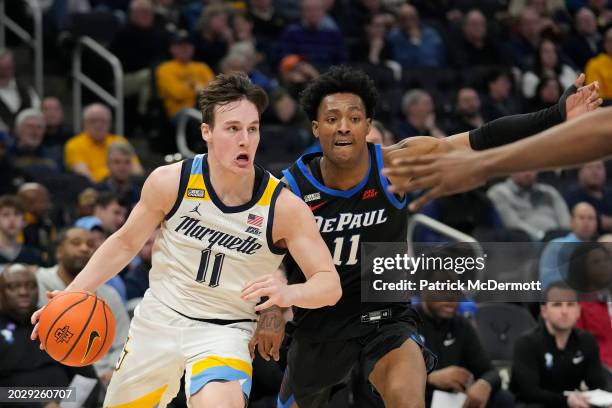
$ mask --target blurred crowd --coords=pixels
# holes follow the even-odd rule
[[[197,92],[219,72],[243,71],[269,94],[270,104],[262,119],[259,163],[276,173],[316,144],[308,120],[299,107],[299,95],[306,85],[333,64],[349,64],[364,70],[376,83],[379,96],[373,141],[387,145],[418,134],[442,137],[468,131],[502,116],[534,111],[556,104],[563,92],[584,71],[587,84],[598,80],[603,103],[612,103],[612,2],[608,0],[225,0],[37,0],[44,13],[45,78],[60,78],[56,93],[37,94],[28,75],[31,65],[18,62],[24,48],[9,34],[7,48],[0,51],[0,266],[6,267],[0,277],[0,378],[3,385],[47,384],[49,377],[65,384],[76,374],[100,379],[100,394],[112,375],[112,367],[126,337],[131,313],[146,289],[155,233],[129,266],[100,290],[117,318],[117,340],[108,356],[91,370],[72,371],[56,364],[26,339],[28,313],[46,302],[45,291],[65,288],[99,245],[122,225],[139,198],[142,180],[156,166],[164,164],[160,154],[175,153],[177,124],[197,106]],[[546,242],[537,276],[549,290],[549,303],[530,313],[541,321],[530,336],[517,343],[519,372],[541,372],[542,377],[521,376],[510,385],[518,400],[560,407],[559,390],[585,382],[590,387],[609,387],[612,367],[612,312],[609,281],[596,300],[563,302],[550,298],[572,290],[557,283],[566,272],[559,270],[560,243],[593,243],[612,279],[612,185],[607,179],[611,162],[593,162],[575,170],[519,173],[481,189],[433,201],[422,212],[483,242]],[[486,355],[476,335],[456,328],[475,323],[456,311],[463,303],[453,303],[444,307],[422,301],[421,310],[426,318],[426,340],[445,343],[438,349],[441,365],[429,384],[430,389],[460,390],[493,406],[511,406],[507,396],[490,397],[503,387],[490,361],[475,360]],[[114,111],[87,91],[78,129],[73,128],[70,65],[76,41],[82,35],[92,36],[120,60],[124,73],[125,134],[116,134],[113,124]],[[533,363],[524,353],[555,353],[545,348],[570,332],[571,353],[579,352],[590,365],[579,368],[571,381],[546,356],[541,367],[525,367]],[[258,361],[269,382],[255,383],[251,406],[273,406],[281,370]],[[83,71],[105,88],[112,89],[111,71],[92,55],[84,54]],[[5,2],[7,14],[25,27],[32,26],[32,14],[23,1]],[[433,242],[447,239],[421,226],[415,232],[415,240]],[[191,124],[190,146],[195,152],[205,149],[197,133],[197,121]],[[450,357],[445,355],[447,339],[467,335]],[[564,399],[569,407],[583,407],[580,401]],[[601,362],[605,368],[601,377],[592,368]],[[17,364],[17,356],[29,356],[28,364]],[[555,350],[561,355],[568,350],[565,345]],[[475,379],[468,388],[463,377]]]

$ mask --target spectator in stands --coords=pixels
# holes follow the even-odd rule
[[[43,113],[37,109],[29,108],[20,112],[15,121],[15,126],[16,136],[15,141],[9,152],[13,159],[16,166],[22,169],[34,178],[45,176],[49,173],[55,173],[60,171],[61,167],[61,149],[58,147],[47,147],[43,146],[43,142],[45,131],[45,125]]]
[[[588,7],[582,7],[576,13],[574,19],[574,29],[564,44],[564,49],[565,53],[573,62],[578,69],[583,70],[589,60],[597,55],[600,51],[601,35],[598,30],[595,14]]]
[[[576,326],[589,332],[596,338],[600,351],[600,356],[602,363],[612,375],[612,314],[609,309],[609,305],[612,299],[609,287],[608,290],[601,290],[595,299],[580,302],[581,310],[580,317]],[[609,243],[612,242],[612,235],[601,236],[598,241],[603,249],[607,250],[607,263],[602,263],[602,257],[590,260],[590,265],[594,264],[598,266],[605,265],[609,268],[609,259],[612,247]],[[569,275],[580,275],[586,267],[587,260],[585,256],[581,262],[576,265],[576,271],[570,270]],[[595,246],[591,248],[597,251],[598,247]],[[601,250],[597,254],[602,255]]]
[[[254,84],[260,86],[269,93],[273,91],[278,85],[276,81],[269,78],[262,72],[256,68],[257,54],[254,45],[248,41],[234,43],[229,50],[228,55],[223,58],[220,63],[221,73],[227,73],[237,71],[245,72]]]
[[[257,39],[253,32],[253,22],[250,16],[244,12],[234,12],[230,20],[230,25],[232,29],[232,35],[233,39],[237,42],[250,42],[255,48],[257,45]]]
[[[409,4],[404,4],[399,8],[398,19],[398,27],[391,31],[388,38],[390,46],[391,58],[396,61],[405,69],[409,69],[417,67],[442,67],[446,66],[445,47],[441,38],[437,31],[431,27],[421,24],[418,12],[415,7]]]
[[[87,187],[79,193],[77,201],[76,215],[78,219],[79,218],[93,215],[95,204],[97,199],[99,195],[98,191],[91,187]]]
[[[124,82],[125,97],[138,96],[137,111],[141,114],[145,113],[151,90],[151,70],[152,66],[166,59],[168,47],[168,35],[164,28],[156,25],[154,7],[151,0],[131,0],[129,5],[128,22],[115,35],[109,49],[121,62],[125,73]]]
[[[332,19],[327,16],[323,0],[301,0],[301,21],[288,27],[283,33],[280,40],[281,55],[286,56],[292,54],[297,54],[319,68],[326,68],[332,65],[346,62],[348,58],[343,36]]]
[[[309,82],[315,79],[320,75],[317,69],[298,55],[288,55],[283,58],[280,63],[279,68],[280,77],[283,88],[287,90],[294,99],[298,100],[301,93]]]
[[[127,290],[127,299],[142,298],[145,292],[149,287],[149,272],[151,268],[152,252],[155,241],[159,233],[159,229],[156,229],[148,239],[138,254],[137,258],[131,263],[129,271],[125,275],[124,279]]]
[[[61,101],[56,97],[50,96],[43,99],[41,106],[45,124],[45,133],[43,139],[43,146],[62,146],[75,134],[71,126],[65,123],[64,111]]]
[[[109,146],[114,143],[129,143],[123,136],[112,134],[110,132],[112,118],[110,109],[104,105],[98,103],[94,103],[84,108],[83,113],[83,132],[73,137],[66,143],[64,153],[64,159],[66,168],[74,172],[82,175],[88,178],[93,182],[99,182],[108,176],[109,171],[106,160]],[[133,174],[138,175],[142,174],[143,170],[137,157],[134,157],[132,170]]]
[[[544,76],[541,80],[536,88],[535,96],[527,103],[530,111],[537,111],[555,105],[558,101],[563,92],[562,86],[557,78]]]
[[[433,392],[439,390],[454,392],[462,392],[468,395],[464,406],[491,407],[513,407],[513,397],[509,392],[501,389],[501,380],[496,370],[489,359],[471,322],[457,313],[458,301],[451,300],[451,294],[446,296],[437,291],[435,294],[425,291],[422,296],[422,302],[416,307],[423,321],[420,327],[419,332],[423,339],[426,347],[438,357],[438,363],[435,369],[427,376],[427,387],[426,394],[427,406],[430,406]]]
[[[76,222],[74,226],[90,230],[94,226],[101,225],[104,231],[108,234],[112,234],[120,228],[126,220],[127,210],[125,203],[121,199],[121,197],[109,191],[99,193],[95,203],[93,215],[80,218]]]
[[[176,0],[156,0],[154,3],[156,18],[164,22],[167,26],[171,26],[175,27],[179,26],[180,22],[181,15],[180,10],[180,2]]]
[[[366,22],[363,31],[358,41],[353,44],[350,48],[350,60],[360,63],[367,63],[377,65],[389,60],[391,56],[389,43],[387,39],[387,26],[388,16],[385,14],[372,14]]]
[[[524,231],[535,241],[541,241],[549,230],[570,229],[570,217],[568,208],[562,196],[554,187],[536,182],[537,178],[537,171],[528,171],[514,174],[504,182],[495,185],[489,189],[487,194],[498,212],[505,227],[511,229],[518,229]]]
[[[522,78],[522,92],[524,97],[528,99],[533,98],[536,94],[536,90],[540,82],[546,77],[552,77],[557,78],[564,89],[572,85],[578,76],[575,70],[561,60],[557,47],[551,40],[545,39],[540,42],[538,49],[536,59],[532,70],[525,72]]]
[[[429,93],[423,90],[418,89],[408,90],[403,97],[402,102],[402,110],[405,119],[398,124],[395,134],[398,140],[415,136],[427,136],[442,137],[446,136],[442,130],[436,125],[436,118],[433,100]]]
[[[534,62],[537,51],[537,47],[540,42],[540,36],[543,23],[542,19],[537,10],[532,7],[525,7],[520,13],[518,22],[517,33],[510,43],[511,53],[513,60],[513,65],[518,67],[523,71],[528,69]]]
[[[575,205],[572,209],[570,225],[571,231],[568,235],[551,240],[545,248],[540,259],[539,272],[539,279],[543,289],[567,275],[571,254],[577,246],[577,243],[591,241],[595,235],[597,230],[597,219],[595,209],[588,203],[582,202]]]
[[[599,28],[602,30],[608,27],[612,22],[612,4],[607,0],[587,0],[586,2],[588,7],[593,11],[596,17]]]
[[[140,199],[141,187],[133,181],[131,169],[131,165],[135,152],[131,145],[122,143],[116,143],[109,146],[107,159],[109,170],[109,176],[96,186],[96,189],[100,191],[109,191],[120,197],[130,211]]]
[[[370,131],[366,137],[366,141],[369,143],[384,145],[384,133],[380,131],[380,129],[375,125],[373,120],[373,122]],[[378,124],[382,125],[379,121]]]
[[[300,128],[307,129],[310,133],[310,123],[304,113],[299,107],[297,101],[290,96],[284,89],[281,88],[272,93],[270,99],[271,115],[270,119],[265,122],[267,124],[276,124],[294,128]]]
[[[272,0],[250,0],[249,5],[248,14],[251,18],[253,22],[253,32],[258,39],[262,39],[264,41],[276,41],[280,36],[286,25],[285,19],[279,14],[275,8]]]
[[[548,287],[545,292],[545,302],[541,306],[542,323],[536,328],[518,338],[515,345],[512,370],[511,387],[518,399],[523,403],[549,407],[589,408],[588,401],[578,392],[573,392],[567,396],[563,394],[578,389],[583,381],[589,389],[606,388],[597,344],[592,335],[575,327],[580,311],[576,292],[561,282],[556,282]]]
[[[370,132],[366,137],[366,141],[370,143],[379,144],[383,146],[388,146],[394,144],[394,137],[392,133],[384,126],[384,124],[377,120],[373,120]]]
[[[183,30],[179,30],[174,36],[171,41],[170,52],[173,59],[158,66],[157,71],[157,81],[158,92],[165,105],[167,116],[172,120],[176,122],[182,109],[195,108],[198,91],[204,87],[214,76],[214,74],[207,64],[193,61],[194,47],[188,33]]]
[[[196,34],[194,38],[195,53],[194,60],[204,63],[216,70],[219,62],[227,53],[228,48],[234,41],[231,29],[229,25],[229,10],[227,6],[222,4],[211,4],[204,8],[197,25]]]
[[[458,90],[456,97],[454,113],[450,116],[447,126],[448,134],[456,134],[466,132],[484,125],[484,119],[481,110],[481,103],[479,95],[474,88],[468,87],[463,87]]]
[[[612,232],[612,190],[607,187],[606,182],[607,175],[605,166],[602,161],[595,161],[582,166],[578,172],[578,182],[568,188],[565,198],[570,208],[580,202],[588,202],[597,210],[599,232]]]
[[[5,195],[0,197],[0,265],[10,263],[21,263],[33,265],[42,265],[42,260],[40,252],[34,248],[27,245],[22,244],[23,238],[23,230],[25,226],[24,211],[23,204],[16,196],[10,195]]]
[[[516,114],[521,112],[521,108],[519,103],[512,93],[512,79],[510,74],[500,69],[493,69],[486,77],[487,94],[483,98],[482,108],[484,117],[487,122],[504,116]]]
[[[0,50],[0,131],[9,131],[13,129],[14,121],[18,114],[23,110],[29,108],[40,108],[40,99],[33,88],[27,86],[15,78],[15,64],[12,52],[8,49]]]
[[[463,20],[461,34],[454,42],[453,46],[449,48],[450,57],[452,66],[459,69],[472,69],[483,66],[508,65],[509,62],[499,42],[488,33],[486,16],[479,10],[475,9],[467,13]]]
[[[579,300],[584,301],[589,301],[602,299],[607,300],[610,291],[612,282],[612,256],[608,251],[606,247],[597,242],[581,243],[572,254],[568,270],[568,275],[563,278],[569,285],[580,293]]]
[[[277,47],[273,42],[257,37],[253,30],[254,24],[252,16],[244,11],[235,11],[231,18],[231,25],[233,32],[233,36],[235,43],[230,47],[229,54],[234,53],[238,50],[243,51],[246,43],[253,47],[252,55],[250,63],[259,70],[264,75],[262,71],[269,72],[271,67],[270,62],[278,60],[278,51]]]
[[[58,264],[49,268],[39,268],[36,274],[39,288],[39,308],[48,302],[46,291],[64,290],[80,272],[87,263],[93,252],[93,244],[90,232],[81,228],[70,228],[60,233],[58,238],[56,256]],[[96,295],[100,296],[110,308],[114,316],[116,324],[115,338],[107,354],[94,364],[94,368],[103,383],[108,384],[113,373],[115,365],[118,360],[128,334],[129,318],[126,309],[116,291],[107,285],[103,285],[96,291]]]
[[[339,22],[341,24],[343,33],[348,37],[357,38],[361,37],[371,24],[375,16],[379,16],[383,25],[392,24],[394,19],[392,10],[385,6],[384,2],[380,0],[358,0],[351,3],[351,6],[346,8],[345,18]]]
[[[561,13],[565,12],[565,5],[564,0],[510,0],[510,3],[508,7],[508,13],[513,17],[519,16],[521,11],[527,6],[532,7],[537,11],[540,16],[551,17]]]
[[[24,217],[26,226],[23,231],[24,243],[29,246],[35,248],[41,252],[43,260],[47,265],[52,258],[51,247],[56,238],[56,228],[49,215],[51,207],[49,192],[46,187],[38,183],[29,182],[21,185],[18,190],[17,195],[23,204],[25,212]]]
[[[612,102],[612,25],[604,32],[603,45],[603,52],[588,61],[585,72],[586,74],[586,83],[598,81],[600,85],[600,95],[605,101]]]
[[[17,187],[27,180],[32,178],[23,171],[23,170],[16,166],[12,158],[8,152],[9,138],[7,133],[0,131],[0,174],[2,175],[0,178],[0,196],[15,192]]]
[[[33,328],[30,319],[31,314],[37,310],[38,292],[37,281],[33,271],[25,265],[19,264],[12,264],[0,271],[0,362],[0,383],[6,387],[68,387],[74,375],[79,374],[86,377],[97,378],[94,370],[90,367],[75,368],[63,365],[55,361],[44,351],[39,348],[39,344],[30,340],[31,332]],[[99,389],[96,388],[84,406],[89,407],[96,406]],[[57,402],[36,405],[31,402],[29,406],[38,406],[48,408],[58,408]]]

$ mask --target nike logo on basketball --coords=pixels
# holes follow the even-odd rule
[[[81,361],[82,362],[84,362],[91,349],[94,342],[96,338],[100,339],[100,336],[98,332],[94,330],[94,331],[91,332],[90,335],[87,346],[86,351]]]
[[[309,205],[309,209],[310,208],[312,212],[316,211],[316,210],[324,205],[329,201],[327,200],[315,205]]]

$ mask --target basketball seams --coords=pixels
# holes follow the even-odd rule
[[[98,298],[99,297],[91,295],[94,297],[94,304],[86,322],[78,336],[69,350],[59,362],[63,362],[72,352],[78,343],[85,332],[91,320],[96,308],[98,302]]]
[[[104,340],[103,340],[101,345],[96,353],[90,360],[91,361],[96,361],[97,357],[104,348],[105,345],[108,337],[108,323],[106,309],[107,306],[104,301],[101,300],[104,317],[105,328],[104,331]]]
[[[54,330],[53,330],[58,321],[62,318],[64,314],[65,314],[74,307],[84,302],[88,299],[90,295],[88,293],[84,292],[82,292],[86,295],[85,298],[74,303],[68,307],[60,314],[56,318],[53,322],[49,327],[49,329],[45,337],[45,340],[44,347],[46,347],[50,334],[53,333]]]

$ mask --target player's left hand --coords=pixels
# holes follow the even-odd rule
[[[281,347],[285,332],[285,321],[283,315],[283,310],[279,307],[273,306],[260,313],[255,333],[249,344],[249,349],[252,360],[255,356],[255,346],[257,346],[259,353],[264,360],[269,361],[271,356],[275,361],[279,360],[280,347]]]
[[[597,109],[603,102],[599,92],[600,87],[598,81],[596,81],[584,87],[585,75],[583,72],[576,80],[574,84],[577,89],[576,92],[568,96],[565,101],[566,120],[570,120],[579,116]]]
[[[274,305],[281,307],[288,307],[293,305],[293,288],[285,282],[282,278],[271,274],[267,274],[247,283],[243,288],[241,295],[243,300],[255,301],[267,295],[268,300],[259,305],[255,306],[255,311],[260,311],[268,308]]]
[[[480,379],[473,384],[466,392],[467,396],[463,406],[465,408],[485,408],[489,400],[491,392],[491,386],[484,380]]]

